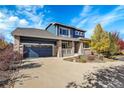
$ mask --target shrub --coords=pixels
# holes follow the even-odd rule
[[[94,61],[96,57],[94,56],[96,55],[87,55],[87,59],[90,61]]]
[[[122,53],[123,56],[124,54],[124,52],[120,52]]]
[[[8,69],[9,68],[9,64],[11,60],[12,56],[12,54],[11,47],[9,45],[8,47],[2,50],[0,54],[0,70],[4,70],[3,71]]]
[[[81,55],[79,57],[79,62],[81,62],[85,63],[87,60],[85,56]]]
[[[98,57],[99,60],[103,61],[104,60],[104,56],[101,54],[99,54]]]
[[[22,57],[18,52],[14,52],[13,49],[13,45],[11,44],[6,44],[8,45],[4,48],[0,50],[0,72],[2,72],[0,75],[0,87],[4,87],[5,86],[11,81],[13,81],[16,76],[17,78],[17,76],[19,69],[17,66],[17,65],[21,65],[21,61]],[[12,86],[7,86],[10,87]],[[16,65],[15,63],[16,61]]]
[[[119,46],[120,51],[123,50],[124,50],[124,40],[120,39],[119,39],[117,43]]]
[[[1,50],[7,47],[7,43],[4,39],[4,37],[0,35],[0,50]]]

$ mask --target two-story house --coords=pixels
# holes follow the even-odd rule
[[[48,25],[45,30],[32,28],[18,28],[13,31],[12,34],[13,35],[15,40],[14,41],[14,51],[17,51],[24,55],[23,56],[24,58],[37,57],[49,57],[54,56],[58,57],[73,56],[75,54],[84,54],[86,49],[84,48],[88,48],[88,44],[83,41],[89,41],[89,39],[85,38],[85,32],[87,32],[83,30],[72,26],[68,26],[63,24],[57,23],[52,23]]]

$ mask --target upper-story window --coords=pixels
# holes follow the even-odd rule
[[[84,33],[80,31],[75,31],[75,35],[82,36],[84,36]]]
[[[83,32],[82,37],[85,37],[85,34]]]
[[[65,36],[69,36],[69,29],[64,28],[60,28],[60,35]]]
[[[83,32],[80,32],[80,36],[83,36]]]
[[[79,31],[75,31],[75,35],[80,35],[80,32]]]

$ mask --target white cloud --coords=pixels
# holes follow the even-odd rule
[[[16,10],[15,11],[9,10],[5,8],[4,10],[4,8],[0,10],[0,33],[4,33],[3,34],[7,40],[11,41],[13,39],[11,35],[11,32],[17,27],[25,27],[38,28],[42,28],[42,29],[46,27],[46,26],[51,20],[50,18],[46,19],[48,18],[45,18],[45,13],[49,12],[49,10],[46,11],[44,8],[43,10],[44,6],[36,5],[37,6],[32,5],[26,6],[20,5],[22,6],[16,6]],[[41,10],[41,12],[36,12],[40,10]]]
[[[5,16],[1,11],[0,14],[0,18],[4,18]]]
[[[89,28],[86,33],[85,36],[87,38],[91,38],[91,36],[93,33],[94,28]]]
[[[16,16],[12,16],[8,18],[8,21],[11,22],[15,22],[19,20],[20,19]]]
[[[44,5],[40,5],[39,7],[42,8],[44,8]]]
[[[82,28],[83,30],[84,26],[87,31],[86,34],[88,37],[91,36],[93,30],[96,24],[101,23],[103,27],[105,27],[115,22],[123,19],[124,21],[124,6],[118,6],[110,12],[104,15],[102,15],[101,16],[100,11],[96,10],[93,10],[93,8],[88,6],[85,6],[82,11],[79,15],[79,17],[77,17],[73,18],[72,23],[72,24],[77,25],[75,26]],[[122,33],[120,30],[120,34]]]
[[[19,23],[21,26],[25,26],[28,25],[28,21],[24,19],[21,19],[19,22]]]
[[[20,10],[16,12],[19,14],[23,14],[28,20],[30,24],[29,26],[31,27],[38,28],[42,28],[43,27],[44,28],[47,22],[48,22],[46,18],[45,20],[44,14],[45,16],[44,12],[45,14],[45,8],[42,12],[38,13],[37,14],[37,10],[41,10],[45,7],[43,6],[37,6],[39,5],[35,6],[34,5],[30,6],[17,6],[17,10]]]
[[[87,5],[85,6],[84,6],[82,10],[79,15],[79,16],[73,18],[72,20],[72,24],[77,25],[77,27],[79,27],[86,24],[87,21],[88,23],[89,19],[90,17],[91,19],[91,15],[93,18],[95,14],[96,15],[98,13],[98,9],[94,11],[92,9],[94,8],[91,6]]]
[[[3,30],[7,28],[7,25],[3,23],[0,23],[0,30]]]
[[[81,27],[85,25],[86,25],[86,23],[88,20],[88,18],[84,18],[86,19],[83,19],[80,21],[81,22],[77,24],[77,27]]]
[[[92,9],[92,7],[88,5],[86,5],[85,7],[84,5],[82,12],[79,14],[82,16],[86,16],[88,12],[89,13]]]
[[[111,23],[112,23],[121,19],[124,19],[124,6],[118,6],[118,7],[114,9],[114,10],[110,12],[105,15],[99,16],[95,21],[94,19],[94,23],[101,23],[104,27],[110,24]]]

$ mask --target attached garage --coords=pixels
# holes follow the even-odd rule
[[[54,45],[38,45],[40,44],[36,45],[32,44],[34,45],[24,45],[24,58],[28,58],[39,57],[49,57],[53,56],[53,53],[54,49],[53,51],[54,47],[53,49]]]

